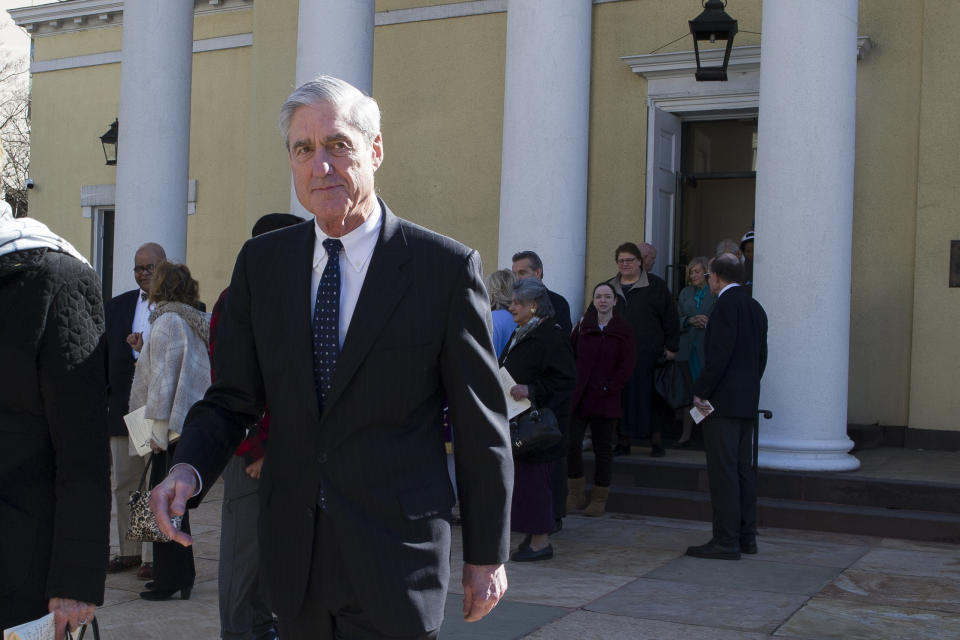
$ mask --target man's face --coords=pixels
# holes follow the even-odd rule
[[[743,244],[742,251],[742,255],[745,259],[749,260],[753,260],[754,244],[754,240],[749,240]]]
[[[717,276],[708,271],[707,274],[708,280],[708,284],[712,293],[716,296],[722,290],[725,285]],[[710,266],[712,267],[712,261]]]
[[[163,259],[158,252],[150,248],[141,248],[135,255],[135,260],[134,273],[136,282],[142,291],[149,292],[149,290],[156,267]]]
[[[518,280],[522,279],[533,278],[540,280],[542,277],[542,270],[538,269],[533,269],[529,258],[524,258],[512,263],[512,271]]]
[[[652,269],[655,263],[657,252],[654,247],[646,244],[640,247],[640,250],[642,258],[642,267],[645,272],[650,272]]]
[[[347,122],[346,109],[329,103],[320,102],[299,107],[294,113],[288,133],[289,148],[288,155],[296,193],[301,204],[314,215],[323,231],[333,237],[339,237],[360,225],[375,205],[374,174],[383,159],[382,137],[378,135],[371,144],[361,131]]]

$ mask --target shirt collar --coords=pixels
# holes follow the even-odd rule
[[[347,263],[351,265],[355,271],[361,272],[365,265],[372,255],[379,237],[379,232],[382,215],[381,206],[378,200],[375,209],[360,226],[338,239],[342,242]],[[315,218],[315,228],[316,240],[314,249],[313,268],[317,269],[325,260],[326,252],[321,243],[330,237],[324,233]]]
[[[740,286],[738,283],[732,283],[727,285],[719,292],[717,296],[718,298],[721,296],[729,289]]]

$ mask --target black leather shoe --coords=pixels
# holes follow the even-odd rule
[[[741,554],[737,548],[724,547],[712,539],[704,545],[696,546],[691,546],[687,548],[685,555],[700,558],[711,559],[740,560]]]
[[[531,534],[527,534],[523,540],[518,544],[518,549],[522,550],[525,548],[529,549],[532,536]]]
[[[511,555],[511,560],[517,562],[528,562],[546,560],[553,558],[553,548],[551,543],[545,547],[535,551],[528,546],[520,548]]]
[[[556,518],[554,521],[552,530],[551,530],[549,535],[555,534],[561,531],[563,527],[563,523],[562,518]]]
[[[665,450],[663,446],[659,445],[652,445],[650,456],[652,457],[659,458],[665,456]]]
[[[187,587],[170,589],[155,588],[152,590],[144,591],[139,594],[140,598],[149,601],[157,601],[168,600],[179,591],[181,600],[189,600],[192,588],[192,585]]]
[[[751,540],[745,541],[740,541],[740,553],[745,554],[753,555],[758,553],[758,549],[757,544],[755,539]]]

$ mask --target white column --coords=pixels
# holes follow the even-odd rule
[[[854,445],[846,435],[848,383],[852,222],[853,210],[858,0],[809,0],[801,3],[763,2],[758,163],[756,199],[755,297],[765,306],[769,319],[769,361],[762,382],[761,407],[773,410],[773,420],[760,420],[760,465],[766,468],[837,471],[858,469],[860,461],[847,453]]]
[[[498,266],[510,268],[512,255],[519,250],[535,250],[544,261],[544,284],[566,297],[575,318],[582,312],[585,271],[586,208],[587,198],[592,0],[508,0],[499,235]]]
[[[368,95],[372,95],[375,10],[375,0],[299,0],[297,56],[295,82],[297,87],[322,74],[334,76],[350,83]],[[312,216],[300,204],[291,182],[291,213],[307,218]]]
[[[136,248],[146,242],[156,242],[164,246],[169,260],[186,261],[187,213],[194,0],[138,0],[124,4],[122,57],[119,114],[114,261],[114,286],[118,290],[133,282],[132,270]]]

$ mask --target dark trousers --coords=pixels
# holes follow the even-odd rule
[[[741,419],[710,416],[702,423],[713,516],[713,538],[725,547],[736,547],[742,542],[752,541],[756,535],[756,471],[752,466],[752,454],[754,419]]]
[[[594,482],[596,486],[607,487],[611,485],[614,441],[618,420],[605,418],[585,418],[575,415],[571,418],[571,427],[567,465],[567,475],[571,478],[578,478],[583,477],[582,447],[585,432],[588,424],[591,430],[591,436],[595,458],[595,469]]]
[[[233,456],[223,473],[224,491],[218,577],[221,636],[222,640],[253,640],[272,639],[276,637],[276,622],[260,590],[259,575],[258,531],[257,522],[259,511],[258,493],[259,481],[246,474],[246,462],[243,457]]]
[[[285,640],[361,640],[386,638],[370,619],[352,588],[343,556],[337,545],[328,543],[334,538],[332,524],[327,516],[318,511],[316,516],[315,537],[310,579],[301,612],[294,619],[280,619],[279,637]],[[405,637],[394,640],[436,640],[439,630],[433,630],[420,635]]]
[[[165,543],[153,543],[154,556],[153,565],[153,579],[156,590],[177,589],[193,586],[195,579],[195,569],[193,557],[193,546],[185,547],[175,541]],[[160,483],[167,474],[169,461],[173,458],[177,444],[169,444],[168,453],[152,454],[149,484],[151,488]],[[189,510],[183,516],[181,528],[185,533],[190,533]]]

